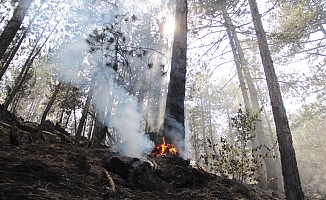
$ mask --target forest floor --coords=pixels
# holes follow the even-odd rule
[[[46,139],[18,144],[10,144],[10,138],[11,124],[0,122],[0,199],[70,199],[90,199],[94,200],[99,199],[206,199],[233,200],[261,200],[278,199],[272,197],[266,192],[255,190],[236,181],[217,176],[189,166],[189,162],[177,156],[157,157],[148,156],[148,162],[133,158],[123,157],[111,152],[108,147],[91,148],[77,147],[71,143],[60,140],[50,140]],[[27,135],[26,131],[19,134]]]

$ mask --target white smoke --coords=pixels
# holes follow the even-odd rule
[[[103,68],[96,78],[97,82],[99,83],[94,96],[94,104],[96,108],[98,113],[102,116],[103,123],[107,126],[114,127],[116,131],[122,135],[124,140],[123,145],[119,145],[124,155],[132,157],[140,157],[144,154],[148,154],[153,149],[154,145],[147,135],[142,134],[142,116],[139,112],[137,100],[134,96],[132,96],[127,92],[125,88],[113,81],[115,76],[115,71],[110,68]]]
[[[63,53],[58,61],[59,63],[57,71],[60,82],[67,82],[81,89],[86,85],[89,85],[92,80],[96,87],[94,92],[93,103],[99,115],[98,115],[105,126],[112,127],[122,136],[124,143],[120,146],[123,154],[132,157],[140,157],[144,154],[149,152],[154,146],[150,139],[141,133],[142,127],[142,115],[138,112],[137,99],[129,95],[129,93],[120,85],[115,82],[114,83],[115,71],[104,66],[95,66],[90,63],[95,63],[90,56],[85,56],[88,48],[83,38],[77,38],[76,42],[72,44],[67,44],[62,46]]]
[[[60,59],[55,59],[53,60],[59,64],[56,72],[61,82],[68,82],[76,87],[81,88],[94,82],[95,88],[93,99],[93,104],[96,110],[99,114],[100,121],[106,126],[114,128],[118,133],[122,135],[123,141],[123,145],[120,146],[123,154],[127,156],[140,158],[144,154],[148,154],[153,149],[154,145],[146,135],[142,134],[142,116],[138,111],[137,99],[129,94],[123,86],[118,84],[114,81],[117,73],[112,69],[105,66],[94,66],[96,61],[92,60],[92,57],[86,53],[88,48],[83,38],[77,38],[76,42],[72,44],[62,46],[64,54],[61,54]]]
[[[100,120],[105,126],[112,127],[122,136],[122,150],[125,155],[135,157],[141,157],[142,154],[147,153],[155,146],[146,135],[142,134],[142,116],[139,112],[145,113],[155,113],[151,116],[148,116],[149,123],[153,129],[158,130],[163,123],[164,106],[156,106],[156,102],[152,102],[147,100],[146,104],[138,103],[136,98],[130,95],[124,87],[116,83],[116,72],[99,61],[100,57],[87,53],[88,47],[85,41],[86,37],[95,27],[99,27],[106,23],[112,22],[115,14],[134,13],[138,17],[145,12],[144,7],[151,8],[149,1],[145,2],[139,1],[125,1],[123,6],[120,7],[116,1],[109,1],[112,3],[105,6],[98,1],[92,4],[88,1],[81,1],[82,3],[77,6],[81,8],[77,13],[69,13],[68,22],[69,27],[81,27],[79,36],[71,37],[68,38],[69,42],[60,46],[60,54],[53,60],[58,66],[56,73],[60,82],[67,82],[83,90],[92,84],[96,85],[92,102]],[[160,84],[154,85],[150,83],[154,79],[162,78],[161,75],[157,76],[147,74],[142,77],[143,80],[137,79],[138,83],[141,82],[150,77],[150,81],[146,80],[149,86],[148,90],[153,90],[152,86],[159,91],[154,99],[159,102],[165,102],[164,100],[160,101],[157,98],[166,98],[162,94],[167,88],[161,85],[167,85],[166,80],[162,80]],[[165,47],[164,54],[170,58],[170,49]],[[169,62],[163,61],[166,67],[163,71],[167,73]],[[85,13],[83,10],[89,4],[91,9],[89,9]],[[162,11],[162,14],[156,14],[162,18],[167,14]],[[140,45],[151,47],[151,44],[147,44],[145,39],[145,43]],[[150,73],[157,74],[161,72],[152,70]],[[173,137],[177,142],[181,141],[181,139]],[[71,0],[71,4],[79,1]],[[160,5],[156,3],[151,6],[157,6]],[[155,114],[157,110],[163,111]],[[135,89],[139,85],[133,85]],[[143,72],[132,72],[135,74]],[[74,25],[69,25],[70,21]],[[68,5],[66,9],[70,9]],[[139,87],[143,87],[140,83]],[[137,107],[141,104],[141,108]]]
[[[141,114],[137,110],[137,101],[133,98],[129,97],[127,101],[122,104],[121,106],[117,107],[115,114],[111,118],[109,123],[112,127],[116,127],[117,131],[124,134],[123,135],[126,141],[125,142],[122,149],[123,153],[131,157],[139,157],[143,154],[149,154],[152,149],[153,149],[154,145],[149,139],[148,135],[141,134],[142,124],[142,118]],[[122,95],[122,97],[128,98],[126,95]]]
[[[85,56],[86,51],[87,53],[88,46],[84,41],[84,37],[77,37],[74,43],[67,44],[63,44],[60,49],[61,49],[60,54],[56,55],[56,57],[52,57],[52,62],[56,63],[58,67],[55,68],[55,72],[60,82],[71,82],[72,84],[80,87],[86,83],[89,79],[90,74],[89,74],[91,66],[84,62]]]

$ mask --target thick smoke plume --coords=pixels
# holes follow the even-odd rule
[[[118,133],[122,135],[123,141],[123,145],[119,146],[125,155],[133,157],[140,157],[144,154],[149,153],[154,146],[147,135],[142,134],[142,116],[138,111],[137,99],[129,94],[124,87],[115,82],[116,72],[112,69],[105,66],[101,66],[96,60],[92,60],[92,56],[87,54],[88,47],[83,38],[77,38],[73,44],[62,45],[64,52],[57,61],[55,60],[58,64],[57,74],[60,82],[68,82],[76,87],[81,88],[91,84],[95,84],[95,89],[93,99],[93,104],[103,125],[114,128]]]
[[[123,144],[119,146],[125,155],[132,157],[141,157],[142,154],[149,154],[154,145],[146,135],[142,134],[142,115],[139,113],[138,108],[137,99],[129,94],[122,86],[114,82],[115,71],[110,68],[106,68],[101,70],[96,77],[98,83],[94,97],[94,103],[98,113],[101,119],[105,125],[110,127],[114,127],[116,131],[122,135],[124,140]]]
[[[158,22],[163,24],[166,19],[167,12],[161,11],[163,7],[175,8],[173,3],[168,4],[155,1],[124,1],[123,5],[118,1],[109,1],[105,6],[102,1],[79,1],[71,0],[70,4],[79,3],[76,10],[69,14],[68,21],[63,27],[67,25],[73,28],[77,28],[80,32],[79,36],[68,37],[68,42],[64,43],[53,60],[58,66],[56,73],[57,73],[60,82],[67,82],[87,92],[87,88],[91,85],[95,86],[92,102],[96,110],[98,118],[103,125],[114,128],[122,137],[120,148],[122,148],[123,153],[128,156],[139,157],[144,153],[148,153],[152,149],[154,144],[143,133],[143,118],[140,112],[146,113],[147,123],[151,129],[146,131],[157,132],[163,124],[164,112],[164,107],[160,104],[165,103],[165,93],[167,89],[167,78],[163,78],[169,70],[169,64],[166,58],[163,62],[164,65],[157,64],[158,68],[155,68],[156,64],[160,62],[159,59],[154,60],[155,56],[151,54],[151,60],[145,61],[155,65],[149,70],[146,65],[142,67],[140,66],[145,63],[140,62],[133,65],[133,75],[137,76],[137,82],[133,83],[133,91],[127,90],[121,85],[116,82],[117,78],[116,72],[111,68],[105,65],[103,61],[103,56],[88,53],[89,47],[85,41],[87,35],[95,28],[103,26],[103,24],[112,22],[116,14],[135,14],[139,20],[136,24],[146,24],[146,27],[155,26],[150,29],[160,29],[160,25],[148,23],[148,17],[158,17]],[[164,39],[164,45],[156,45],[147,41],[145,36],[141,39],[136,39],[137,36],[133,35],[129,37],[137,41],[135,45],[157,49],[165,54],[165,58],[170,55],[170,39]],[[131,93],[135,95],[142,92],[138,88],[146,88],[147,93],[143,93],[144,99],[139,102]],[[180,142],[183,140],[174,136],[175,142]],[[154,34],[148,28],[148,35]],[[141,16],[146,16],[146,19],[141,19]],[[171,134],[178,130],[171,130]],[[66,9],[73,7],[67,5]],[[135,35],[141,35],[145,33],[138,33]],[[153,10],[159,11],[153,14]],[[152,96],[148,100],[146,96]],[[69,25],[70,21],[74,25]],[[132,32],[131,29],[126,32]]]

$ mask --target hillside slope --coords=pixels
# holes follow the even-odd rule
[[[56,139],[46,139],[35,141],[31,143],[27,142],[10,144],[10,124],[6,123],[0,123],[0,199],[90,199],[94,200],[99,199],[202,199],[263,200],[276,199],[266,194],[254,190],[238,182],[224,178],[190,167],[188,162],[177,156],[159,157],[148,157],[147,161],[120,156],[118,153],[110,151],[109,147],[90,148],[76,147],[68,140]],[[25,131],[18,130],[22,136],[29,134]]]

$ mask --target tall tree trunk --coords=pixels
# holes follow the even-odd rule
[[[86,120],[89,109],[95,88],[94,82],[93,84],[92,82],[88,93],[87,98],[83,111],[78,127],[75,137],[75,145],[78,145],[80,140],[81,135],[85,121]]]
[[[68,108],[62,108],[61,111],[60,117],[58,121],[63,125],[64,123],[63,124],[64,115],[67,109]],[[70,83],[67,88],[66,86],[66,91],[64,101],[63,99],[64,103],[66,100],[67,102],[71,91],[70,88],[71,90]]]
[[[206,127],[206,122],[204,112],[205,114],[204,102],[202,92],[200,92],[200,109],[201,109],[200,113],[201,117],[200,115],[200,121],[201,125],[200,126],[202,129],[203,146],[204,151],[204,155],[207,155],[209,153],[207,147],[208,147],[207,142],[207,140],[208,136],[207,138]],[[208,168],[208,162],[206,168],[207,170]]]
[[[36,102],[36,98],[33,98],[31,104],[30,103],[28,111],[25,113],[24,117],[27,121],[31,121],[32,113],[34,113],[35,106]]]
[[[39,127],[38,131],[35,137],[35,138],[39,138],[41,135],[44,128],[44,123],[46,119],[46,117],[56,98],[62,84],[61,82],[60,82],[56,85],[55,90],[52,95],[50,101],[48,103],[46,108],[43,113]]]
[[[176,6],[175,23],[174,38],[172,52],[171,64],[170,79],[168,89],[166,106],[164,124],[164,133],[163,133],[166,138],[167,142],[171,142],[172,140],[178,144],[181,154],[184,150],[184,141],[185,137],[184,122],[185,118],[184,113],[185,85],[186,79],[186,64],[187,42],[187,14],[188,10],[187,5],[187,0],[176,0]]]
[[[74,128],[75,136],[77,136],[77,133],[76,135],[77,131],[77,122],[76,109],[76,105],[74,105],[73,110],[74,124]],[[81,131],[79,137],[81,136],[82,130]],[[84,127],[84,124],[83,125]]]
[[[235,61],[237,72],[244,101],[246,111],[248,112],[252,112],[251,106],[255,103],[250,104],[250,101],[246,85],[244,73],[243,69],[244,65],[244,57],[235,29],[228,12],[227,10],[226,1],[224,0],[221,3],[221,8],[225,22],[225,25],[229,39],[231,47]],[[267,185],[267,183],[266,179],[260,179],[259,182],[258,187],[262,189],[266,189]],[[260,142],[259,143],[259,138],[257,133],[256,135],[258,136],[253,139],[253,148],[258,147]],[[256,157],[257,156],[262,154],[261,149],[257,149],[257,152],[255,152]],[[255,135],[255,131],[251,129],[250,133],[251,135]],[[262,169],[258,169],[258,174],[263,174]],[[250,90],[250,94],[252,95],[252,90]],[[257,110],[260,108],[253,108]]]
[[[94,118],[92,115],[91,118],[89,128],[87,135],[88,140],[91,140],[91,138],[92,134],[91,136],[93,128],[95,119]]]
[[[11,19],[8,23],[3,31],[0,36],[0,60],[2,60],[5,53],[10,44],[13,40],[20,27],[29,8],[30,7],[33,0],[20,0],[15,10]]]
[[[50,37],[53,33],[60,21],[60,19],[52,30],[47,37],[39,47],[38,44],[39,40],[40,42],[41,37],[42,36],[40,36],[28,58],[25,63],[19,75],[16,80],[16,82],[14,88],[7,98],[3,105],[2,109],[0,113],[0,117],[3,117],[8,107],[17,93],[21,88],[27,77],[29,70],[31,67],[34,61],[34,60],[39,54],[44,46],[47,42]],[[45,30],[46,29],[43,29],[43,33]],[[43,35],[43,34],[44,33],[40,34]]]
[[[250,110],[251,106],[250,105],[249,97],[246,86],[243,73],[241,68],[241,64],[239,58],[234,40],[234,36],[232,30],[231,32],[232,25],[232,21],[231,23],[230,18],[226,9],[226,2],[227,1],[223,0],[221,4],[221,8],[225,22],[224,26],[225,25],[228,36],[232,51],[235,62],[238,78],[240,83],[240,87],[244,101],[244,105],[246,110]]]
[[[299,200],[304,199],[304,195],[301,187],[301,183],[295,155],[291,133],[286,113],[283,102],[279,85],[268,45],[266,35],[263,28],[257,4],[255,0],[248,0],[255,29],[258,40],[259,49],[266,77],[274,118],[281,157],[282,172],[284,179],[285,194],[287,200]]]
[[[239,57],[241,65],[244,75],[248,88],[250,96],[252,108],[254,112],[256,112],[260,110],[259,102],[258,98],[258,94],[248,67],[248,64],[239,40],[237,36],[234,28],[232,28],[233,36],[234,34],[234,39]],[[256,123],[256,133],[259,145],[270,145],[270,143],[267,143],[262,122],[261,119],[261,114],[258,115],[258,120]],[[264,157],[264,161],[266,166],[267,176],[267,180],[270,180],[272,178],[276,178],[277,176],[275,165],[273,162],[272,158],[268,157]],[[269,188],[274,190],[278,190],[278,186],[276,181],[269,183],[268,186]],[[265,148],[262,148],[261,151],[262,154],[265,155],[270,152]],[[232,27],[234,27],[233,24]]]
[[[206,92],[206,94],[208,98],[208,113],[209,123],[209,127],[210,137],[211,147],[213,151],[215,156],[218,155],[218,154],[215,147],[215,138],[213,134],[212,116],[211,102],[210,99],[208,92]]]
[[[198,142],[199,140],[197,136],[198,136],[196,123],[196,119],[194,111],[193,111],[189,113],[188,118],[191,122],[190,124],[189,122],[189,127],[191,135],[190,138],[191,148],[193,148],[193,156],[195,160],[196,163],[200,162],[199,161],[199,157]]]
[[[27,31],[25,30],[23,34],[19,40],[17,44],[15,44],[15,45],[8,55],[9,56],[4,56],[7,58],[4,58],[4,63],[0,69],[0,80],[2,80],[2,78],[5,73],[9,67],[11,62],[19,49],[19,48],[26,37],[27,35]]]
[[[23,31],[22,35],[19,39],[17,43],[14,45],[13,46],[12,50],[7,55],[3,57],[3,66],[1,66],[0,71],[0,80],[1,80],[4,74],[8,68],[12,60],[16,54],[19,48],[29,32],[34,21],[37,16],[39,16],[40,12],[40,9],[43,4],[45,0],[43,0],[37,11],[34,15],[32,19],[30,20],[27,28]]]
[[[33,51],[30,53],[29,57],[26,61],[20,73],[16,79],[15,82],[15,84],[12,90],[8,96],[7,96],[2,108],[0,115],[0,117],[3,117],[10,104],[14,98],[17,93],[18,93],[22,86],[25,81],[32,64],[37,55],[38,55],[39,51],[34,55],[33,55],[36,49],[36,46]]]
[[[99,122],[99,116],[97,112],[96,115],[95,122],[93,130],[91,144],[92,142],[92,147],[93,147],[99,144],[99,140],[102,128],[103,123]]]
[[[279,193],[283,193],[285,191],[282,189],[283,183],[283,178],[281,172],[282,168],[281,167],[281,163],[279,155],[279,152],[276,147],[273,149],[275,157],[275,161],[274,161],[277,174],[277,178],[278,186]],[[267,114],[266,109],[264,109],[264,114],[265,120],[268,126],[268,130],[272,144],[276,144],[276,142],[272,127]],[[278,146],[277,144],[276,146]]]
[[[63,127],[66,129],[68,126],[68,125],[72,112],[71,108],[68,112],[68,114],[65,122]]]

